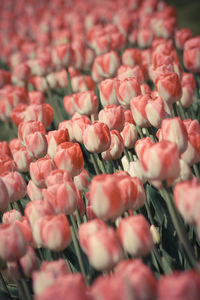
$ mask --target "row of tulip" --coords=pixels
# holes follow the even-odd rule
[[[166,300],[170,299],[197,300],[200,295],[199,247],[200,231],[200,141],[199,106],[200,36],[194,37],[189,28],[178,29],[175,8],[167,5],[164,1],[152,0],[80,1],[29,1],[20,0],[14,11],[12,1],[8,0],[0,3],[1,59],[9,68],[0,70],[0,118],[3,126],[10,135],[9,142],[0,142],[0,264],[0,296],[25,300],[76,299],[92,300],[103,299]]]

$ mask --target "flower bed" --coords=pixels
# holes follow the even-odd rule
[[[0,299],[45,300],[83,300],[198,300],[200,296],[200,271],[199,267],[200,245],[200,97],[199,83],[200,61],[200,36],[194,36],[189,28],[178,28],[176,10],[162,1],[155,0],[79,1],[28,1],[21,0],[14,5],[11,0],[1,1],[1,44],[0,59],[5,67],[0,70],[0,118],[2,127],[8,136],[7,141],[0,141]]]

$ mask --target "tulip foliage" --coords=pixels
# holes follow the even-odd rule
[[[0,299],[43,300],[109,300],[196,300],[200,299],[200,95],[200,35],[194,37],[191,29],[178,27],[176,9],[159,0],[81,0],[68,1],[58,0],[24,1],[2,0],[0,4],[0,125],[5,138],[0,143]]]

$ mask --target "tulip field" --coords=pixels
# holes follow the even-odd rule
[[[200,36],[187,27],[179,27],[176,8],[161,0],[16,0],[1,0],[0,5],[0,149],[0,300],[200,300]]]

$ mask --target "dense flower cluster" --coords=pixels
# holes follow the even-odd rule
[[[199,79],[200,65],[200,36],[194,37],[190,29],[178,27],[175,8],[159,0],[84,0],[65,1],[61,0],[19,1],[6,0],[0,2],[0,59],[9,70],[0,69],[0,119],[2,126],[8,133],[8,140],[0,142],[0,295],[2,290],[12,298],[10,281],[17,286],[19,298],[25,300],[80,300],[198,300],[200,296],[199,238],[200,234],[200,101]]]

